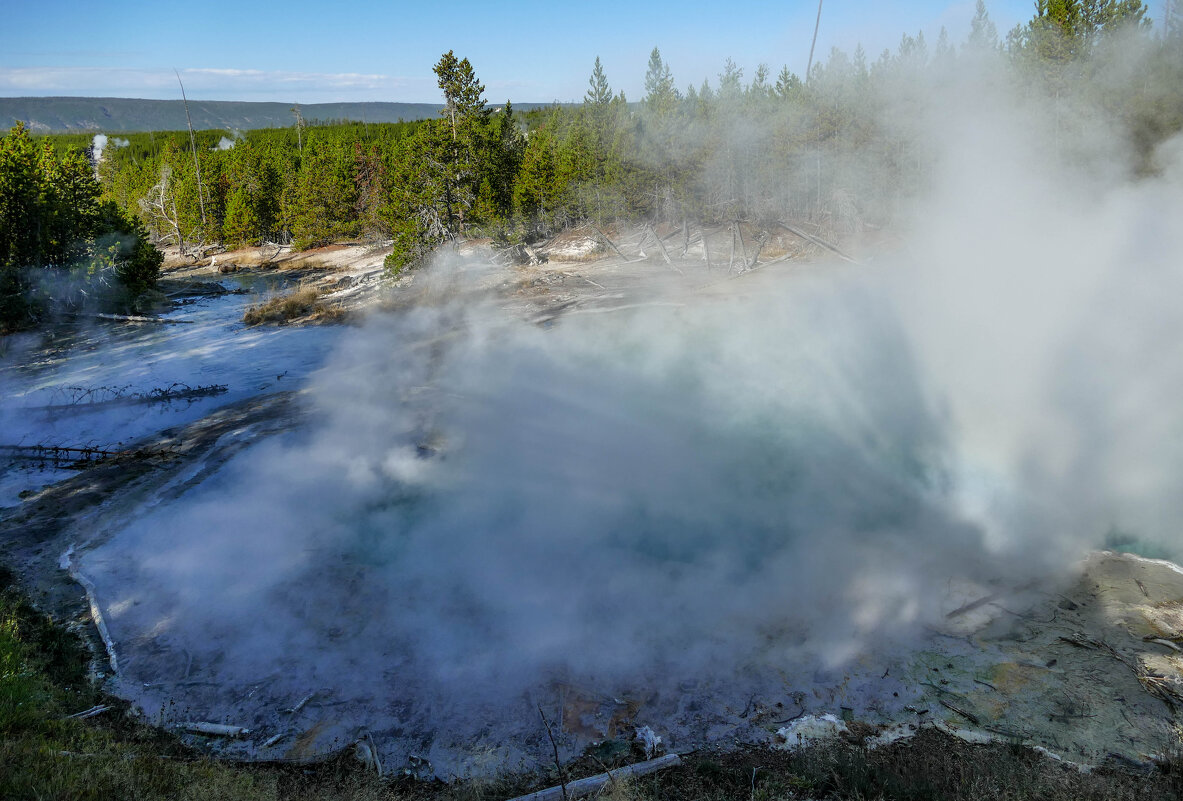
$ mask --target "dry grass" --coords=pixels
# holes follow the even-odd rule
[[[329,323],[342,321],[346,315],[345,310],[321,301],[321,291],[315,288],[305,286],[286,294],[274,297],[263,303],[250,306],[243,315],[243,322],[249,326],[264,324],[286,324],[296,320],[303,322]]]

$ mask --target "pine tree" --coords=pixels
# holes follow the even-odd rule
[[[646,108],[654,115],[660,117],[670,115],[676,110],[680,96],[675,86],[671,71],[668,65],[664,63],[658,48],[656,46],[651,53],[644,85],[646,93],[643,99]]]
[[[723,72],[718,75],[719,81],[718,97],[722,102],[733,102],[740,97],[743,91],[742,81],[743,69],[737,66],[729,56],[725,62]]]
[[[971,22],[971,30],[965,45],[967,49],[978,52],[984,52],[997,50],[999,46],[999,40],[996,26],[990,18],[984,0],[977,0],[974,17]]]
[[[612,101],[613,95],[602,67],[601,60],[597,54],[595,61],[592,74],[589,79],[589,89],[585,96],[584,102],[599,107],[606,107]]]
[[[798,94],[802,86],[801,80],[784,65],[778,75],[776,84],[773,89],[774,95],[781,100],[788,100]]]
[[[761,63],[757,67],[751,83],[748,87],[746,93],[749,100],[757,103],[764,100],[769,96],[771,89],[767,82],[770,71],[767,64]]]
[[[1088,56],[1100,37],[1128,27],[1149,27],[1150,21],[1146,16],[1147,8],[1141,0],[1037,0],[1035,17],[1025,26],[1014,29],[1008,37],[1008,48],[1017,57],[1061,64],[1079,60]]]
[[[446,225],[453,234],[464,235],[466,227],[466,214],[475,202],[482,179],[480,171],[482,159],[487,143],[489,110],[483,97],[484,87],[478,80],[468,59],[458,60],[452,51],[447,51],[434,68],[440,89],[444,92],[445,106],[441,112],[450,121],[451,145],[444,152]]]
[[[346,141],[319,133],[314,129],[304,140],[304,153],[301,163],[296,211],[293,222],[293,244],[298,250],[328,244],[339,239],[355,236],[358,232],[356,209],[358,197],[353,156]]]
[[[135,293],[154,284],[161,258],[137,223],[110,203],[99,203],[101,189],[86,155],[74,148],[59,155],[48,141],[37,147],[20,122],[0,142],[0,331],[7,331],[29,323],[40,301],[61,301],[58,288],[71,282],[41,281],[46,270],[70,271],[75,284],[99,290],[110,275]],[[40,285],[40,296],[30,301],[30,294]]]
[[[548,128],[543,127],[533,131],[527,141],[514,191],[515,210],[523,220],[530,220],[536,230],[548,227],[555,207],[555,144]]]
[[[496,115],[494,128],[490,141],[490,147],[477,202],[477,213],[480,218],[501,225],[509,222],[513,212],[513,198],[514,182],[521,164],[524,142],[511,103],[507,100],[504,107]]]

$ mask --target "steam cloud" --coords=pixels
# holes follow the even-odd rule
[[[1183,330],[1176,299],[1183,296],[1183,140],[1172,140],[1158,155],[1162,175],[1132,183],[1100,156],[1120,149],[1097,119],[1067,158],[1050,134],[1057,122],[986,81],[940,90],[918,120],[939,153],[929,193],[911,209],[907,246],[860,267],[816,266],[749,276],[708,291],[670,289],[667,307],[563,318],[549,331],[526,324],[469,292],[479,268],[449,255],[415,280],[432,281],[438,303],[371,320],[313,383],[314,426],[238,458],[182,502],[157,508],[92,555],[132,576],[112,604],[133,617],[160,636],[219,643],[222,675],[264,673],[281,658],[338,685],[378,684],[386,703],[409,694],[508,700],[560,673],[619,685],[729,676],[811,660],[830,667],[914,632],[946,610],[949,581],[985,582],[1062,573],[1116,528],[1168,549],[1178,542],[1182,366],[1176,352]]]

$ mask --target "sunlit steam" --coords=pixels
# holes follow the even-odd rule
[[[1158,156],[1164,174],[1131,184],[1120,169],[1093,170],[1095,154],[1120,148],[1099,123],[1073,142],[1073,159],[1031,134],[1062,123],[1016,101],[992,81],[932,87],[933,102],[907,119],[938,154],[925,195],[905,209],[907,245],[862,264],[772,269],[708,287],[705,273],[664,292],[665,306],[591,315],[569,314],[545,330],[467,292],[480,268],[448,253],[415,279],[435,285],[434,299],[411,311],[373,317],[312,383],[312,427],[243,455],[178,503],[157,507],[89,556],[89,570],[111,582],[114,631],[128,639],[148,634],[168,648],[197,652],[199,667],[229,686],[279,669],[287,688],[326,686],[372,711],[390,737],[475,737],[493,713],[531,715],[523,696],[557,679],[658,692],[688,681],[727,682],[758,674],[806,688],[815,671],[849,665],[861,654],[906,643],[947,612],[950,585],[1059,575],[1117,529],[1167,548],[1178,540],[1182,367],[1173,351],[1183,332],[1175,301],[1182,296],[1183,145],[1170,142]],[[129,675],[150,682],[154,658],[145,654]]]

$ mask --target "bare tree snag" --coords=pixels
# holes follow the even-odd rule
[[[198,196],[203,228],[206,224],[206,218],[204,206],[202,181],[199,163],[196,150],[195,137],[188,105],[183,85],[178,71],[174,69],[180,85],[187,119],[188,127],[191,143],[191,150],[193,157],[195,168],[198,192]]]
[[[595,230],[599,235],[620,257],[626,261],[630,260],[605,233],[600,228],[595,228]]]

